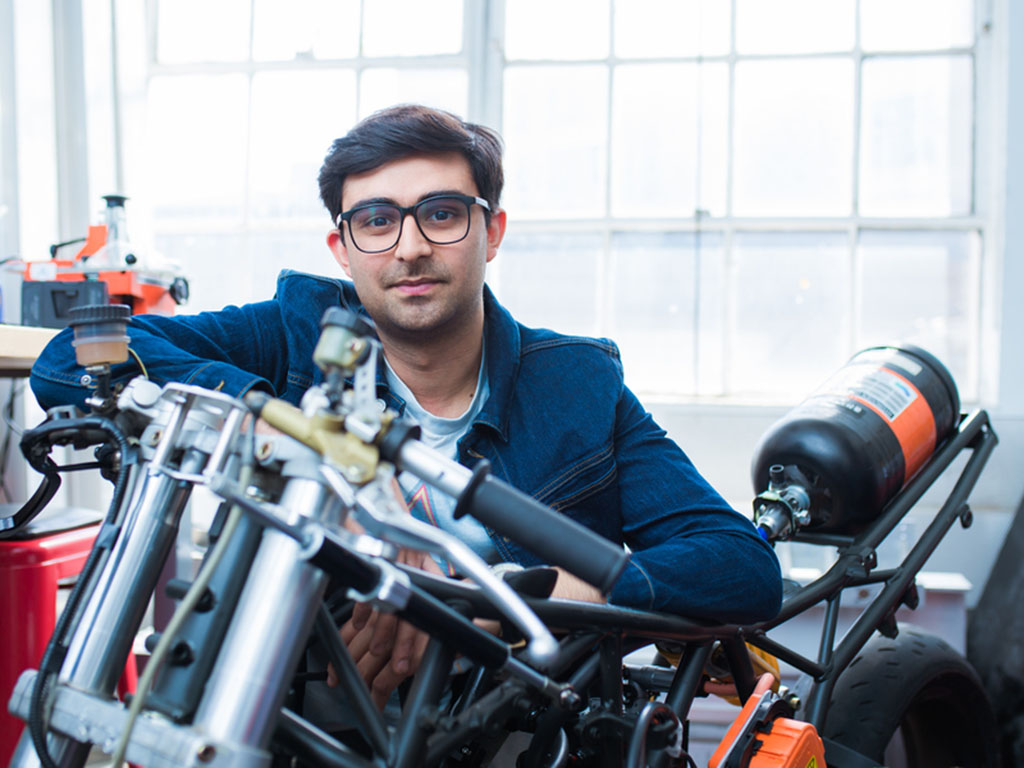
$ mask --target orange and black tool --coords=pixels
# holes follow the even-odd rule
[[[770,674],[764,674],[759,679],[756,687],[710,760],[708,768],[826,768],[823,743],[812,724],[791,719],[793,709],[771,689],[774,677]]]

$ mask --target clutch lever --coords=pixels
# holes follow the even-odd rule
[[[381,472],[376,480],[355,491],[339,472],[323,463],[319,471],[329,487],[347,504],[351,501],[358,521],[368,533],[400,547],[406,547],[444,556],[477,585],[507,619],[515,625],[528,640],[524,654],[531,661],[541,666],[549,665],[558,656],[559,646],[553,635],[521,598],[506,582],[496,576],[482,559],[461,541],[440,529],[413,518],[392,493],[389,473]]]

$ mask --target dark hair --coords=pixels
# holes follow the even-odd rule
[[[413,154],[424,153],[460,152],[468,161],[479,194],[497,210],[503,185],[502,143],[498,134],[489,128],[464,121],[448,112],[418,105],[399,105],[379,111],[361,121],[344,136],[334,141],[319,172],[320,196],[335,223],[340,213],[343,184],[347,175],[369,171],[387,163]]]

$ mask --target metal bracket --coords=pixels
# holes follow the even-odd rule
[[[374,562],[380,569],[381,576],[380,580],[374,589],[363,594],[352,588],[348,590],[347,596],[358,602],[370,602],[374,608],[387,612],[392,612],[404,609],[408,604],[411,594],[411,583],[408,575],[385,560],[379,559]]]
[[[185,726],[180,726],[155,713],[144,713],[134,723],[126,755],[128,762],[145,765],[149,768],[263,768],[271,765],[271,754],[248,745],[214,740]],[[53,706],[49,721],[50,729],[82,743],[95,744],[108,754],[112,753],[127,722],[127,710],[120,702],[100,697],[63,685],[57,685],[53,692]],[[8,706],[11,713],[24,720],[29,716],[31,693],[37,674],[36,670],[25,670],[18,680]]]

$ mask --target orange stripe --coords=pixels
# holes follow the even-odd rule
[[[851,394],[851,398],[871,409],[888,423],[900,444],[905,462],[904,483],[918,471],[934,450],[937,439],[937,433],[934,416],[926,399],[913,383],[891,369],[880,369],[904,382],[918,396],[894,419],[890,419],[873,404]]]

